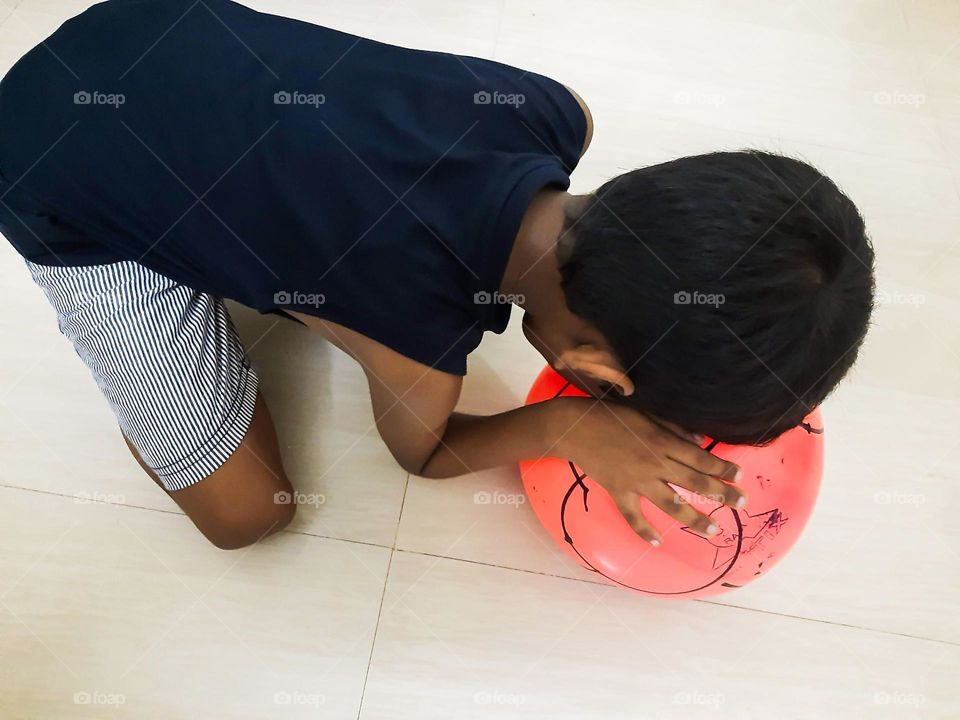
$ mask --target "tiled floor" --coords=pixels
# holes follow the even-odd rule
[[[325,504],[304,507],[294,528],[249,550],[226,554],[209,547],[128,456],[111,416],[13,251],[0,243],[0,531],[0,718],[140,718],[591,718],[960,718],[960,532],[954,490],[960,477],[960,133],[960,2],[953,0],[660,1],[484,0],[253,1],[256,7],[392,42],[486,56],[553,75],[580,91],[597,122],[593,146],[573,179],[580,192],[630,167],[705,150],[751,146],[801,155],[824,169],[861,205],[878,252],[881,303],[859,367],[824,409],[829,431],[825,485],[812,523],[788,559],[754,585],[712,601],[661,602],[600,585],[553,547],[527,506],[475,504],[476,491],[518,488],[517,472],[507,468],[441,482],[409,477],[395,465],[374,430],[362,374],[346,358],[301,328],[237,309],[237,321],[262,375],[290,475],[301,492],[323,493]],[[474,354],[462,404],[466,411],[495,412],[518,404],[541,362],[514,325]],[[86,0],[0,0],[0,71],[86,4]]]

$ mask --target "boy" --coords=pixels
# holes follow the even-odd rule
[[[298,21],[262,14],[227,0],[112,0],[89,8],[20,60],[0,86],[0,229],[21,254],[112,408],[131,452],[212,543],[221,548],[244,547],[288,525],[296,507],[274,501],[290,494],[269,412],[222,301],[223,297],[300,321],[353,357],[365,370],[379,433],[399,464],[411,473],[440,478],[547,454],[570,457],[611,493],[630,525],[653,545],[661,540],[640,509],[640,495],[701,534],[716,532],[706,517],[679,500],[667,482],[738,505],[737,468],[697,447],[700,433],[728,442],[765,442],[798,423],[850,369],[866,330],[872,304],[872,252],[857,209],[826,177],[800,161],[758,152],[720,153],[681,159],[621,175],[585,197],[567,194],[570,173],[591,142],[592,119],[580,96],[549,78],[486,60],[389,46]],[[468,354],[486,331],[503,332],[512,302],[524,309],[524,335],[551,364],[592,398],[562,398],[486,418],[454,413]]]

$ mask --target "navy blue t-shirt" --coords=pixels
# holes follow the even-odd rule
[[[483,59],[395,47],[300,21],[260,13],[227,0],[109,0],[64,23],[49,39],[22,58],[0,84],[0,230],[26,259],[45,265],[85,265],[132,260],[192,288],[235,300],[263,312],[294,310],[338,322],[429,366],[461,375],[484,330],[503,332],[511,307],[495,296],[523,214],[535,194],[547,184],[567,188],[585,138],[586,121],[578,102],[562,85],[547,77]]]

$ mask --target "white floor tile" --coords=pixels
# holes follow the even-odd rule
[[[0,248],[0,477],[0,716],[7,718],[357,718],[702,718],[960,718],[952,682],[960,655],[960,541],[951,495],[960,462],[960,325],[960,5],[954,0],[812,0],[777,4],[755,0],[654,2],[545,0],[356,0],[250,0],[250,6],[394,43],[490,57],[555,77],[576,89],[590,104],[596,125],[593,146],[573,177],[572,191],[585,193],[619,172],[682,155],[750,146],[804,157],[825,171],[858,203],[876,247],[881,305],[856,370],[826,405],[827,463],[821,498],[804,537],[777,569],[747,588],[704,602],[666,603],[605,586],[555,548],[523,500],[517,470],[502,468],[443,482],[407,477],[385,450],[373,425],[363,373],[335,349],[290,322],[236,308],[235,319],[259,370],[288,471],[298,491],[318,500],[301,508],[293,530],[240,554],[213,551],[132,460],[91,378],[57,330],[51,310],[10,247]],[[543,361],[523,340],[517,311],[509,328],[472,354],[460,410],[491,414],[520,404]],[[66,19],[92,4],[89,0],[0,0],[0,74]]]
[[[145,510],[74,502],[68,499],[30,491],[0,489],[0,650],[4,670],[0,675],[0,716],[13,719],[110,717],[175,718],[356,717],[382,594],[389,549],[284,533],[245,551],[226,553],[209,548],[184,517]]]
[[[386,720],[429,717],[484,718],[739,718],[846,718],[947,717],[956,708],[952,676],[960,654],[958,646],[702,603],[677,603],[640,599],[594,585],[398,552],[393,561],[360,719]]]

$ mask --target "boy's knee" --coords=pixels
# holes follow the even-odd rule
[[[222,550],[237,549],[253,545],[262,539],[287,527],[295,517],[296,507],[289,493],[276,493],[254,503],[243,503],[241,507],[227,505],[219,510],[201,530],[211,543]]]

